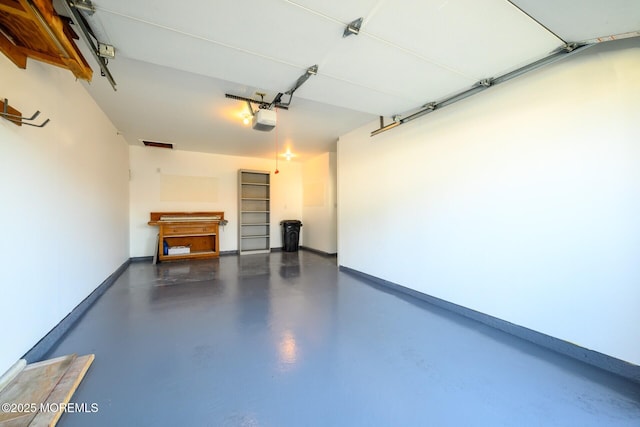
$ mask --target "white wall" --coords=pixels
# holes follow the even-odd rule
[[[44,128],[18,127],[0,118],[0,166],[1,197],[0,222],[3,226],[0,254],[3,267],[0,271],[0,323],[3,327],[0,357],[0,374],[7,369],[55,326],[78,304],[128,259],[128,151],[125,141],[116,135],[116,130],[71,72],[30,60],[26,70],[19,69],[4,56],[0,54],[1,96],[27,116],[39,109],[43,118],[50,118],[51,122]]]
[[[640,261],[640,42],[632,40],[615,45],[601,45],[574,57],[499,86],[373,138],[368,133],[379,126],[375,122],[342,137],[338,144],[339,264],[636,364],[640,364]]]
[[[301,234],[304,246],[334,255],[337,251],[337,213],[336,204],[337,200],[336,191],[337,184],[336,179],[337,172],[336,159],[336,153],[328,152],[310,159],[303,164],[303,225]]]
[[[279,174],[274,174],[275,167],[274,160],[231,156],[147,147],[130,146],[130,157],[131,178],[130,185],[130,215],[131,249],[129,254],[133,257],[150,256],[154,254],[157,228],[148,225],[150,211],[223,211],[228,222],[227,226],[220,228],[220,251],[234,251],[238,249],[238,169],[246,169],[271,171],[271,247],[282,247],[281,229],[279,223],[283,219],[296,218],[301,216],[302,196],[302,177],[301,166],[295,162],[279,162]],[[196,201],[161,201],[161,179],[162,175],[167,175],[212,178],[217,182],[217,200],[208,202]]]

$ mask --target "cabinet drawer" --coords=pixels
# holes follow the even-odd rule
[[[163,228],[163,233],[165,236],[176,235],[199,234],[206,233],[216,233],[216,229],[215,225],[199,225],[189,224],[181,225],[178,224],[174,225],[165,225]]]

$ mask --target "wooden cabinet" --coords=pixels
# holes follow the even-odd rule
[[[151,212],[149,225],[159,226],[157,252],[158,260],[163,261],[202,258],[214,258],[219,256],[219,224],[224,221],[224,212]],[[172,250],[181,251],[186,253],[171,254]],[[165,247],[174,249],[165,252]]]
[[[271,252],[270,251],[270,172],[266,171],[244,170],[239,170],[239,182],[238,186],[239,200],[239,214],[240,218],[238,242],[239,250],[239,255]]]

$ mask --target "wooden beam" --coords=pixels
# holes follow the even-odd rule
[[[26,56],[36,60],[60,67],[66,68],[66,63],[63,59],[58,56],[53,56],[45,52],[44,52],[23,48],[22,50],[25,52]]]
[[[54,39],[55,44],[58,45],[62,59],[66,64],[68,69],[72,71],[75,76],[80,79],[91,81],[93,72],[74,42],[68,38],[65,29],[64,21],[59,17],[53,8],[51,0],[31,0],[38,10],[33,11],[39,21],[44,21],[43,29],[50,37]]]
[[[76,78],[91,81],[93,71],[74,42],[72,37],[76,36],[70,27],[68,21],[63,20],[55,11],[52,4],[52,0],[0,0],[0,51],[20,68],[26,68],[26,58],[30,57],[43,62],[69,69]]]
[[[27,56],[20,48],[16,46],[0,31],[0,51],[12,61],[18,68],[25,69],[26,67]]]
[[[9,13],[9,14],[22,16],[24,18],[29,18],[29,13],[21,4],[11,0],[0,0],[0,11]]]

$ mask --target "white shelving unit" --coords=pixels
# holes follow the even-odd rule
[[[239,254],[243,255],[245,254],[266,253],[270,252],[270,172],[266,171],[246,170],[239,170],[239,183],[238,187],[239,203],[239,235],[238,240]]]

